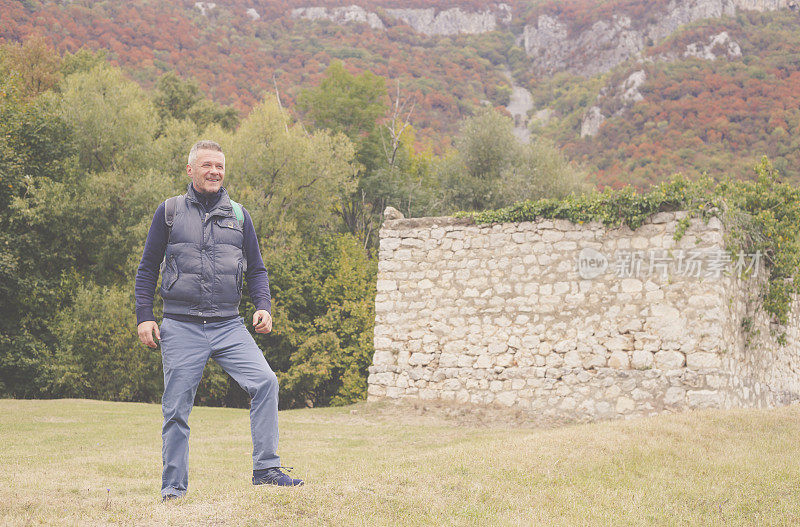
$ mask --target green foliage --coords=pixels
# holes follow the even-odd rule
[[[360,165],[358,173],[360,179],[368,179],[381,165],[381,152],[378,120],[384,117],[388,109],[385,79],[367,70],[357,76],[349,72],[342,61],[334,60],[328,67],[323,78],[317,87],[303,90],[298,97],[298,108],[308,116],[317,128],[343,134],[352,142],[356,150],[356,158]],[[340,214],[350,232],[367,241],[370,237],[370,230],[376,211],[373,207],[375,195],[365,196],[363,183],[355,188],[344,194]]]
[[[316,127],[343,133],[356,145],[360,162],[369,168],[378,153],[376,130],[378,119],[383,117],[387,111],[385,79],[367,70],[357,76],[346,70],[342,61],[333,61],[325,71],[325,75],[318,87],[304,90],[298,97],[298,105],[313,121]]]
[[[438,207],[439,182],[435,178],[433,167],[435,158],[430,148],[419,153],[415,149],[416,136],[414,127],[398,119],[394,127],[397,138],[397,149],[392,148],[394,139],[386,125],[380,130],[384,154],[383,165],[374,171],[363,175],[360,180],[359,187],[370,200],[373,210],[380,213],[389,205],[401,210],[407,217],[434,215],[439,212]]]
[[[274,97],[261,102],[235,131],[229,130],[213,105],[207,106],[195,85],[167,75],[156,93],[147,93],[94,55],[78,54],[66,59],[68,75],[59,84],[35,97],[25,97],[18,62],[5,61],[0,102],[0,147],[5,154],[0,161],[0,176],[7,187],[0,210],[0,287],[4,300],[0,322],[0,394],[20,397],[61,396],[156,401],[161,393],[160,354],[138,343],[132,297],[134,274],[154,211],[163,198],[183,192],[186,184],[185,166],[188,150],[201,129],[225,146],[228,161],[226,187],[250,212],[267,258],[274,299],[275,335],[256,336],[269,351],[270,363],[283,380],[283,406],[341,404],[365,397],[366,370],[371,360],[375,266],[363,245],[351,236],[336,234],[342,228],[336,209],[356,189],[355,145],[343,134],[320,130],[310,134],[287,118]],[[198,404],[247,406],[248,396],[216,364],[210,364],[197,391]],[[247,320],[252,316],[253,304],[245,298],[241,313]]]
[[[156,86],[156,90],[153,97],[153,101],[162,120],[169,117],[180,120],[187,118],[189,110],[201,99],[197,83],[180,79],[174,72],[170,72],[163,75],[159,80]]]
[[[531,221],[537,218],[561,218],[580,224],[595,220],[613,228],[624,224],[633,229],[641,226],[645,219],[656,212],[667,211],[688,211],[688,216],[679,222],[675,235],[678,240],[685,231],[691,217],[701,218],[706,222],[712,217],[719,217],[726,226],[726,247],[734,259],[740,252],[747,254],[759,253],[765,256],[769,279],[762,295],[762,307],[778,324],[787,325],[793,295],[800,293],[800,241],[797,227],[800,223],[800,189],[790,184],[781,182],[778,173],[765,156],[754,169],[757,177],[754,181],[736,181],[728,177],[719,183],[705,175],[693,181],[679,174],[644,193],[638,193],[631,185],[618,190],[607,189],[581,195],[570,194],[566,199],[544,199],[536,201],[524,201],[503,209],[479,212],[460,212],[458,217],[471,217],[478,223]],[[778,339],[785,343],[785,335]]]
[[[161,360],[158,351],[142,346],[136,332],[136,317],[127,306],[132,306],[134,293],[128,284],[110,287],[91,285],[80,285],[76,290],[72,304],[66,309],[57,313],[52,322],[60,339],[55,367],[59,374],[52,379],[46,391],[66,396],[98,398],[106,400],[137,401],[155,402],[159,400],[163,383],[160,372]]]
[[[100,65],[87,72],[74,73],[65,79],[62,96],[60,100],[63,119],[73,127],[81,167],[91,171],[124,170],[140,165],[147,145],[151,143],[155,135],[157,120],[157,114],[152,104],[141,88],[124,78],[120,69]]]
[[[561,142],[577,135],[580,131],[581,123],[586,111],[597,98],[599,92],[607,80],[604,76],[593,77],[588,79],[565,72],[561,72],[538,82],[530,88],[538,109],[548,109],[554,112],[558,117],[554,119],[550,119],[546,125],[542,126],[544,132],[550,137]]]
[[[792,296],[800,292],[800,239],[797,234],[800,223],[800,189],[781,180],[778,172],[765,157],[755,168],[757,177],[755,181],[727,181],[721,191],[725,192],[730,210],[728,216],[733,227],[725,240],[732,251],[759,252],[766,256],[766,263],[769,270],[769,280],[762,298],[764,309],[773,316],[773,321],[781,325],[787,325]]]
[[[346,136],[355,147],[357,185],[340,194],[341,201],[336,210],[346,230],[364,242],[364,246],[374,248],[377,242],[376,226],[389,197],[400,191],[397,186],[403,187],[407,174],[396,161],[396,152],[392,144],[398,137],[388,138],[379,121],[384,119],[388,110],[385,79],[367,70],[356,76],[345,69],[344,63],[337,60],[329,65],[319,86],[302,91],[298,97],[298,106],[314,123],[316,127]]]
[[[679,174],[667,182],[663,182],[646,193],[640,193],[630,185],[618,190],[607,188],[601,192],[596,190],[580,195],[572,194],[562,199],[543,199],[535,201],[523,201],[502,209],[474,213],[466,212],[458,213],[459,217],[472,216],[477,223],[510,222],[529,221],[538,217],[567,219],[578,224],[593,221],[598,221],[608,226],[615,227],[625,224],[632,229],[638,228],[652,214],[663,211],[688,210],[692,214],[707,218],[717,213],[723,199],[708,193],[714,190],[714,181],[707,177],[692,181]]]
[[[14,96],[13,92],[8,91],[0,95],[0,219],[4,216],[13,198],[25,194],[27,188],[43,180],[61,180],[64,176],[62,162],[74,149],[68,134],[67,125],[50,103],[42,100],[28,102]]]
[[[187,81],[180,79],[173,71],[165,74],[159,79],[153,98],[153,102],[162,121],[173,119],[179,120],[190,119],[201,133],[208,125],[215,124],[227,131],[234,131],[238,125],[238,115],[234,108],[219,105],[209,100],[202,94],[196,81],[191,80]]]
[[[459,135],[456,141],[456,147],[466,167],[467,175],[473,178],[488,181],[496,179],[512,165],[515,152],[518,148],[518,143],[513,134],[511,120],[490,108],[486,107],[482,109],[473,117],[466,119],[462,124]]]
[[[19,213],[26,199],[37,186],[63,180],[68,170],[67,159],[73,151],[68,126],[60,117],[54,106],[41,98],[33,98],[25,90],[31,88],[21,71],[28,66],[21,60],[7,60],[10,54],[26,54],[28,46],[0,46],[0,159],[0,299],[0,391],[0,395],[14,394],[29,397],[45,394],[47,380],[52,377],[53,344],[56,339],[51,326],[42,320],[60,306],[64,296],[60,273],[70,265],[71,258],[67,254],[65,259],[52,258],[46,242],[49,238],[44,236]],[[39,56],[43,64],[53,64],[58,61]]]
[[[282,406],[348,404],[366,396],[366,374],[373,355],[372,334],[374,319],[374,283],[376,272],[375,262],[369,259],[364,247],[350,234],[327,237],[314,246],[298,239],[279,247],[269,247],[265,261],[270,271],[274,305],[275,331],[268,337],[264,337],[270,363],[278,372],[281,383],[281,402]]]
[[[581,192],[585,188],[582,182],[583,175],[562,156],[555,147],[541,139],[530,144],[521,144],[513,134],[513,123],[511,119],[490,108],[484,108],[474,116],[464,120],[456,141],[456,155],[445,159],[438,165],[445,211],[464,209],[475,211],[505,206],[523,199],[534,199],[544,197],[554,198],[563,196],[571,192]]]
[[[252,216],[257,232],[276,231],[278,236],[295,232],[313,234],[322,226],[332,228],[336,221],[334,209],[356,188],[353,144],[342,134],[333,135],[323,130],[308,135],[301,125],[288,122],[275,97],[268,97],[251,112],[233,136],[229,137],[226,158],[226,185],[241,203],[245,205]]]
[[[74,53],[67,53],[63,56],[61,70],[62,75],[66,77],[75,73],[87,73],[98,67],[102,67],[106,65],[106,50],[100,50],[92,51],[86,48],[82,48]]]

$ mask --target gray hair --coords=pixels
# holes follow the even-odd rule
[[[221,146],[217,142],[209,140],[200,140],[194,144],[190,150],[188,157],[188,165],[194,165],[196,161],[197,155],[198,150],[207,150],[216,151],[222,153],[224,158],[224,153]]]

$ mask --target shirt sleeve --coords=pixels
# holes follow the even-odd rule
[[[243,233],[244,237],[243,246],[245,257],[247,261],[247,270],[245,276],[247,283],[249,295],[255,306],[256,310],[265,310],[271,313],[271,298],[268,275],[260,251],[258,241],[252,220],[247,210],[243,206],[242,209],[244,214]]]
[[[165,218],[165,206],[162,201],[155,213],[147,237],[141,261],[137,270],[135,282],[135,305],[137,320],[137,325],[146,321],[155,321],[153,310],[154,295],[159,273],[160,264],[163,259],[167,244],[168,230]]]

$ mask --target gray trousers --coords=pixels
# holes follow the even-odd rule
[[[278,441],[278,380],[240,317],[223,322],[193,323],[164,318],[160,327],[162,360],[164,375],[162,446],[163,469],[161,494],[185,495],[188,487],[188,449],[189,431],[188,418],[192,408],[196,391],[208,359],[213,357],[229,375],[234,378],[251,397],[250,417],[253,446],[253,468],[258,469],[281,466],[276,452]]]

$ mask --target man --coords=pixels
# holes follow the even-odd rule
[[[253,447],[253,484],[302,485],[302,480],[292,478],[282,472],[276,451],[278,440],[278,387],[277,378],[239,316],[242,282],[246,279],[250,295],[256,307],[252,320],[256,333],[268,333],[272,330],[271,303],[267,273],[259,249],[253,223],[247,211],[231,200],[222,184],[225,176],[225,158],[221,146],[212,141],[199,141],[190,150],[186,170],[190,180],[186,194],[163,202],[155,212],[136,277],[135,288],[138,335],[143,344],[155,349],[160,340],[164,375],[162,447],[163,467],[161,494],[164,500],[182,497],[188,489],[188,418],[206,362],[213,357],[251,396],[250,418]],[[164,316],[160,327],[156,324],[153,309],[154,290],[163,260],[161,292],[164,306]]]

